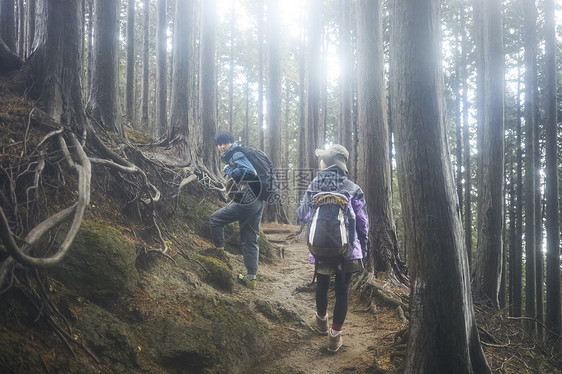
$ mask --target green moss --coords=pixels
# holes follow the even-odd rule
[[[134,143],[141,144],[150,144],[152,141],[151,137],[145,133],[131,127],[127,126],[125,126],[125,133],[128,139]]]
[[[186,223],[194,233],[205,238],[210,239],[209,217],[218,207],[208,199],[204,197],[187,194],[182,194],[179,199],[178,212],[177,210],[178,218]]]
[[[52,276],[76,291],[81,295],[95,299],[98,297],[131,293],[138,280],[138,274],[135,265],[136,252],[133,243],[129,240],[115,228],[91,221],[84,221],[68,253],[58,266],[50,270]]]
[[[272,263],[274,260],[276,256],[273,245],[271,244],[263,232],[263,231],[260,230],[258,241],[258,243],[260,250],[260,261],[262,261],[268,263]]]
[[[204,274],[203,279],[209,284],[218,289],[229,292],[232,292],[234,287],[234,282],[231,270],[224,262],[218,259],[197,254],[196,253],[194,258],[205,268],[200,271]]]
[[[268,324],[244,302],[230,299],[211,294],[196,293],[190,297],[190,304],[184,307],[189,308],[191,319],[181,318],[176,315],[164,314],[158,314],[144,324],[143,332],[147,341],[147,346],[152,348],[148,354],[157,362],[175,372],[186,372],[209,373],[220,367],[227,367],[232,368],[234,372],[244,372],[255,362],[269,353],[270,349],[270,338]]]

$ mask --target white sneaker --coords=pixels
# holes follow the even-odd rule
[[[341,332],[334,336],[333,333],[335,331],[330,328],[329,341],[327,349],[331,352],[337,352],[341,347],[343,343],[342,341]]]

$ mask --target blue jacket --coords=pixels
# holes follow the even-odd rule
[[[311,218],[312,203],[314,195],[319,192],[334,191],[340,190],[347,177],[346,173],[335,165],[325,168],[327,169],[320,170],[307,189],[296,212],[297,218],[306,224]],[[355,240],[352,252],[346,256],[346,260],[351,260],[362,259],[367,250],[367,242],[369,226],[365,200],[363,191],[359,186],[353,183],[353,186],[350,191],[349,208],[352,209],[356,216],[355,235]],[[308,258],[312,263],[314,259],[311,254]]]
[[[236,142],[221,156],[221,160],[225,163],[228,164],[224,170],[226,175],[234,179],[237,183],[243,180],[253,180],[257,175],[256,171],[246,156],[241,152],[235,150],[238,146]]]

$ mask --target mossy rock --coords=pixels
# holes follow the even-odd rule
[[[269,329],[265,321],[250,308],[245,302],[223,298],[217,295],[208,295],[199,293],[192,296],[189,308],[191,312],[189,319],[163,313],[146,322],[143,329],[148,344],[151,348],[150,357],[159,364],[175,372],[214,373],[220,372],[237,373],[242,373],[251,367],[260,359],[266,356],[271,350]]]
[[[129,126],[125,126],[124,129],[125,129],[125,133],[127,137],[131,142],[139,144],[143,144],[147,145],[151,143],[152,142],[152,138],[147,134],[143,132],[133,128]]]
[[[68,253],[59,265],[50,270],[51,275],[81,295],[95,301],[132,293],[138,281],[138,273],[135,267],[135,261],[136,255],[133,243],[113,227],[90,221],[84,221]]]
[[[200,262],[203,269],[199,272],[203,274],[203,280],[207,283],[220,290],[232,292],[234,287],[234,282],[232,272],[226,263],[216,258],[198,254],[194,254],[194,259]]]
[[[138,368],[137,355],[142,348],[128,325],[110,313],[94,304],[89,304],[82,308],[78,317],[76,334],[78,338],[83,340],[85,344],[100,360],[102,364],[109,365],[117,372],[134,372],[133,368]]]
[[[194,233],[209,240],[210,238],[209,216],[219,207],[210,200],[197,195],[186,194],[182,194],[179,199],[179,203],[177,213],[179,219],[187,223]]]
[[[258,244],[260,249],[260,261],[267,263],[272,263],[275,259],[277,255],[273,245],[269,241],[261,229],[260,231],[258,240]]]
[[[232,231],[227,231],[225,227],[225,249],[232,253],[241,254],[241,244],[239,230],[239,226],[238,222],[236,222],[226,226],[230,229],[231,227]],[[258,239],[259,252],[260,250],[259,260],[260,262],[271,263],[275,260],[276,256],[276,252],[273,246],[269,241],[266,236],[260,228]]]

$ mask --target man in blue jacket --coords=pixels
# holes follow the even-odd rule
[[[226,165],[224,169],[225,176],[234,182],[238,191],[234,195],[234,200],[226,206],[214,212],[209,219],[212,239],[215,246],[224,249],[224,225],[234,222],[239,222],[243,258],[247,273],[238,275],[238,282],[251,289],[256,289],[259,252],[258,240],[264,201],[258,198],[260,183],[255,169],[245,155],[239,149],[237,144],[230,133],[223,131],[216,136],[216,144],[221,154],[221,159]]]

